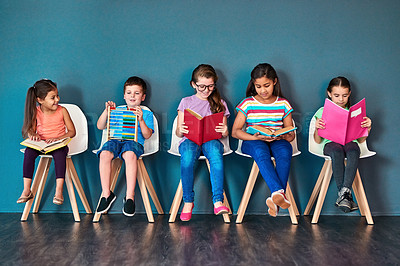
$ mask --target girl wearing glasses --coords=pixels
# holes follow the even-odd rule
[[[239,103],[236,109],[238,111],[232,129],[232,136],[243,140],[242,147],[242,152],[251,156],[256,161],[261,173],[272,193],[267,199],[268,213],[275,218],[280,208],[286,209],[291,206],[285,195],[285,191],[288,179],[292,154],[292,147],[290,143],[295,136],[293,131],[277,137],[264,136],[258,133],[252,134],[247,133],[248,126],[256,125],[275,130],[285,127],[293,126],[292,119],[292,108],[288,101],[282,96],[280,84],[276,71],[270,64],[264,63],[256,66],[251,73],[251,79],[247,87],[246,94],[246,98]],[[271,157],[275,157],[276,167],[274,167]]]
[[[184,109],[190,109],[203,117],[217,113],[224,112],[223,122],[215,127],[215,131],[221,133],[223,138],[229,135],[227,124],[227,119],[230,114],[225,101],[221,99],[216,84],[218,77],[214,69],[211,65],[202,64],[193,70],[190,84],[195,90],[195,94],[191,96],[183,98],[178,107],[178,114],[176,135],[182,139],[179,144],[179,151],[181,155],[181,174],[184,205],[180,217],[181,221],[190,221],[194,204],[194,193],[193,189],[194,177],[194,165],[202,153],[206,156],[210,164],[210,176],[212,188],[214,208],[214,213],[217,215],[229,212],[228,208],[223,205],[223,181],[224,177],[223,156],[223,144],[217,139],[211,140],[199,145],[183,136],[189,133],[189,128],[184,122]]]

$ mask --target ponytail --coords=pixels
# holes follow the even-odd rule
[[[36,101],[35,87],[33,86],[28,89],[28,90],[25,103],[24,120],[24,121],[22,129],[22,136],[27,139],[28,135],[29,134],[33,134],[36,130],[36,115],[37,111],[36,109],[36,105],[37,99]]]
[[[216,87],[215,87],[213,91],[208,97],[207,99],[210,105],[211,112],[214,113],[225,112],[225,107],[222,102],[221,99],[221,97]]]

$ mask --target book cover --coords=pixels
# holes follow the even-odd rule
[[[269,128],[266,128],[262,126],[255,125],[253,126],[249,126],[247,129],[247,133],[254,135],[255,133],[259,133],[263,135],[273,137],[277,137],[284,134],[288,133],[297,129],[297,127],[291,126],[287,127],[277,130],[273,130]]]
[[[61,139],[51,143],[47,143],[43,140],[37,141],[30,140],[29,138],[21,142],[20,144],[30,148],[35,149],[45,154],[65,146],[71,141],[71,138],[67,138]]]
[[[325,101],[322,117],[325,123],[325,129],[318,129],[319,136],[337,143],[344,145],[352,141],[361,137],[368,136],[368,129],[360,127],[362,122],[366,116],[366,109],[365,98],[359,102],[350,107],[348,110],[337,105],[327,98]]]
[[[192,110],[188,109],[184,109],[184,122],[186,126],[188,126],[189,133],[183,135],[194,142],[199,145],[201,145],[206,142],[211,140],[218,139],[222,138],[222,133],[216,132],[214,128],[223,122],[224,113],[222,112],[203,117]]]
[[[137,121],[137,117],[135,113],[134,114],[134,109],[126,107],[126,109],[121,109],[113,108],[109,107],[108,122],[107,126],[108,132],[108,139],[126,140],[130,140],[137,141],[137,132],[138,128]]]

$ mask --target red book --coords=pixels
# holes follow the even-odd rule
[[[366,111],[365,98],[359,102],[349,108],[349,110],[343,108],[337,105],[328,99],[325,100],[325,102],[322,117],[325,123],[325,129],[318,129],[319,136],[337,143],[344,145],[354,140],[364,136],[368,136],[368,129],[360,127],[362,122],[366,116]]]
[[[189,133],[183,135],[197,144],[200,145],[211,140],[218,139],[222,138],[222,133],[216,132],[215,129],[219,124],[223,122],[224,113],[222,112],[203,117],[192,110],[188,109],[184,109],[184,122],[186,126],[188,126]]]

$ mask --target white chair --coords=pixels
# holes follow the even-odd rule
[[[236,223],[242,223],[243,218],[250,198],[257,178],[259,173],[259,169],[257,163],[254,161],[248,180],[246,187],[244,192],[238,209]],[[291,205],[288,209],[292,224],[298,224],[297,216],[300,215],[288,181],[286,189],[286,195],[288,199],[291,203]],[[293,151],[292,157],[299,155],[301,153],[298,149],[297,145],[297,141],[296,130],[295,133],[295,138],[291,143]],[[251,158],[251,156],[243,153],[241,149],[243,140],[239,140],[238,147],[235,153],[242,156]],[[272,156],[271,159],[275,166],[275,160]],[[294,120],[293,121],[293,125],[295,125]]]
[[[158,122],[155,116],[153,114],[154,131],[151,137],[145,140],[144,145],[144,154],[138,158],[138,166],[137,179],[139,186],[147,217],[149,222],[154,222],[154,219],[149,199],[148,194],[149,193],[156,208],[159,214],[163,214],[164,213],[149,176],[143,161],[143,157],[145,157],[155,153],[159,151],[159,133]],[[111,181],[110,188],[111,191],[114,191],[118,178],[122,165],[122,159],[117,158],[112,161]],[[107,140],[107,129],[103,129],[102,136],[101,144],[99,149],[92,151],[96,154]],[[101,214],[96,211],[92,222],[97,222],[100,220]],[[141,108],[147,110],[151,111],[147,106],[141,106]],[[102,196],[101,194],[98,204],[99,204]]]
[[[323,154],[323,144],[316,143],[313,136],[314,135],[316,118],[314,116],[310,122],[309,133],[309,152],[317,156],[326,159],[321,170],[317,181],[303,215],[309,215],[318,195],[318,200],[314,212],[312,223],[314,224],[318,222],[319,217],[332,175],[332,162],[330,157]],[[356,199],[358,203],[360,212],[362,216],[365,216],[368,224],[373,224],[373,220],[367,200],[366,196],[358,169],[352,186]],[[363,143],[358,143],[361,152],[360,154],[360,158],[365,158],[370,157],[376,154],[376,152],[369,151],[365,140]]]
[[[88,142],[88,136],[87,121],[85,116],[79,107],[73,104],[59,104],[67,109],[74,124],[76,131],[76,136],[68,143],[69,151],[66,161],[66,171],[65,182],[69,196],[73,212],[74,220],[79,223],[80,218],[73,185],[74,185],[80,197],[86,212],[88,213],[92,213],[72,160],[72,156],[82,153],[87,150]],[[34,198],[26,202],[24,210],[20,221],[26,221],[33,203],[33,199],[36,198],[32,212],[37,213],[38,211],[44,188],[47,178],[49,169],[52,159],[52,155],[40,155],[40,160],[31,187],[31,191],[34,196]],[[25,151],[25,149],[20,151]]]
[[[180,180],[179,184],[177,189],[171,206],[169,222],[171,223],[175,222],[178,211],[182,201],[183,195],[182,185],[182,181]],[[177,116],[174,120],[173,125],[171,142],[171,146],[167,153],[177,156],[181,156],[179,152],[179,143],[182,138],[180,138],[175,134],[177,125]],[[229,144],[229,137],[221,138],[221,141],[224,147],[224,156],[232,153]],[[229,214],[226,213],[222,215],[225,223],[230,223],[229,215],[232,214],[225,192],[224,193],[224,205],[229,209]],[[199,157],[199,160],[206,160],[207,166],[210,172],[210,167],[209,162],[206,157],[203,155]]]

